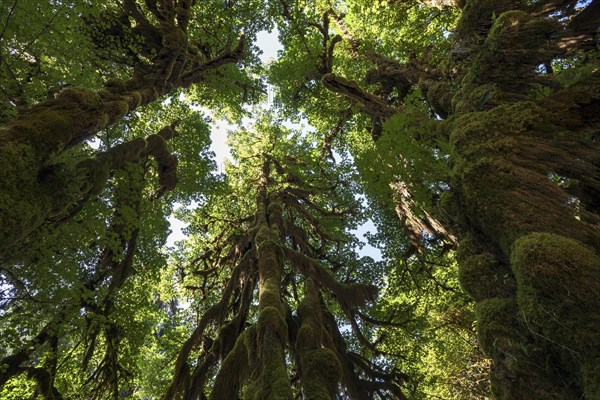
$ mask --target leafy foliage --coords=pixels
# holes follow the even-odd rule
[[[353,0],[123,1],[38,2],[9,0],[0,15],[0,398],[231,398],[362,399],[493,398],[598,399],[600,347],[597,339],[600,197],[598,146],[598,1]],[[231,154],[224,173],[218,174],[209,151],[212,118],[226,119],[237,126],[229,135]],[[260,65],[256,33],[277,28],[283,49],[270,65]],[[367,240],[382,253],[374,259],[359,252],[363,245],[356,235],[367,221],[377,225]],[[173,215],[186,224],[186,237],[167,247]],[[272,85],[275,96],[265,111],[266,84]]]

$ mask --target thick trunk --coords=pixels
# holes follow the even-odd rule
[[[493,359],[492,388],[497,399],[532,398],[561,399],[596,398],[599,376],[600,344],[596,330],[600,323],[600,252],[599,216],[583,201],[566,192],[560,181],[587,181],[600,173],[597,144],[585,138],[600,126],[585,116],[599,114],[598,80],[591,79],[586,82],[587,91],[574,87],[538,104],[527,102],[499,106],[490,111],[461,114],[445,122],[454,150],[453,169],[456,210],[462,238],[459,256],[461,285],[477,300],[478,336],[483,349]]]
[[[584,49],[597,35],[597,2],[593,1],[564,28],[552,17],[555,6],[533,13],[526,10],[521,2],[509,0],[491,1],[467,0],[454,37],[453,51],[449,56],[452,74],[446,76],[427,74],[411,76],[408,69],[389,68],[385,62],[370,72],[371,83],[391,81],[390,77],[402,77],[419,86],[435,112],[447,120],[440,123],[442,135],[451,145],[451,183],[453,199],[443,205],[454,212],[453,232],[459,233],[460,283],[477,302],[478,334],[482,347],[493,360],[492,387],[497,399],[536,398],[553,399],[598,398],[600,347],[597,332],[600,321],[600,256],[600,219],[596,197],[600,190],[600,150],[595,136],[600,126],[599,73],[590,73],[585,84],[575,85],[538,102],[529,101],[532,89],[550,85],[546,77],[536,72],[537,66],[565,53],[564,42],[581,30],[568,49]],[[402,110],[388,106],[378,97],[362,89],[355,83],[328,73],[321,81],[326,88],[341,95],[375,120],[382,120]],[[392,182],[396,196],[396,212],[412,233],[412,242],[421,231],[444,232],[445,228],[428,218],[416,217],[407,188]],[[352,46],[352,56],[358,55],[358,46]],[[344,29],[338,17],[335,22]],[[345,29],[345,38],[352,38]]]
[[[455,232],[459,233],[459,275],[462,286],[477,302],[478,338],[483,349],[493,361],[491,380],[493,395],[500,400],[522,398],[573,399],[598,397],[600,346],[596,329],[600,324],[600,256],[600,218],[592,195],[600,190],[600,149],[593,137],[600,127],[597,116],[600,111],[600,82],[597,72],[588,74],[585,84],[574,85],[536,102],[530,101],[532,88],[549,83],[534,70],[538,65],[560,53],[561,36],[567,35],[552,18],[530,13],[511,1],[488,2],[468,1],[455,37],[455,49],[468,48],[468,52],[452,54],[458,76],[463,77],[450,102],[452,114],[440,124],[452,147],[452,200],[446,204],[454,210]],[[586,13],[581,13],[581,20],[590,21]]]

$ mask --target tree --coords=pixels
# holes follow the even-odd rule
[[[356,318],[368,318],[357,310],[376,297],[376,287],[362,282],[356,271],[344,226],[355,221],[356,204],[347,186],[347,167],[340,165],[335,173],[332,164],[319,159],[320,149],[295,133],[277,127],[279,121],[264,119],[251,132],[237,131],[233,151],[235,165],[229,166],[227,191],[193,216],[192,230],[196,225],[211,226],[208,232],[198,230],[199,249],[193,249],[191,266],[187,268],[184,283],[202,297],[200,318],[195,329],[177,357],[174,379],[165,397],[207,398],[207,388],[211,399],[247,397],[252,398],[336,398],[341,392],[352,398],[405,398],[401,388],[409,378],[401,373],[387,370],[369,357],[380,353]],[[350,344],[343,332],[351,328],[359,341]],[[339,282],[345,274],[352,274],[351,282]],[[233,197],[246,204],[231,204]],[[367,274],[376,278],[378,271],[372,271]],[[346,328],[339,327],[345,319]]]
[[[597,56],[598,2],[465,2],[455,25],[439,29],[438,38],[431,41],[427,27],[420,33],[410,29],[410,37],[398,36],[397,31],[408,31],[415,15],[428,16],[419,22],[433,25],[456,13],[452,10],[434,10],[408,1],[400,6],[393,2],[370,6],[358,1],[345,3],[339,11],[319,2],[309,15],[294,15],[298,2],[283,2],[287,55],[273,67],[275,80],[290,79],[282,70],[297,72],[296,81],[305,80],[297,92],[282,91],[282,101],[307,113],[314,126],[328,126],[332,136],[357,136],[354,153],[359,162],[367,162],[363,170],[381,172],[381,162],[393,172],[382,182],[393,189],[381,188],[374,195],[395,196],[395,208],[410,209],[399,216],[410,226],[415,214],[423,221],[443,221],[445,230],[459,238],[459,272],[462,286],[477,302],[478,338],[484,350],[493,360],[491,380],[495,398],[597,398],[599,344],[596,339],[597,312],[596,283],[599,277],[598,238],[598,188],[597,97],[598,81]],[[365,121],[357,112],[369,118],[374,146],[353,129],[364,130]],[[298,50],[315,62],[297,69]],[[406,189],[419,201],[413,205],[402,192]],[[376,147],[376,156],[365,157],[365,149]],[[370,29],[363,21],[377,21],[377,29]],[[423,165],[423,153],[433,162]],[[373,175],[362,174],[369,183]],[[386,27],[394,29],[387,37]],[[431,44],[421,46],[423,38]]]
[[[151,124],[159,125],[180,116],[181,134],[168,142],[172,152],[177,153],[180,160],[177,187],[166,192],[161,189],[160,170],[152,156],[137,158],[135,151],[108,179],[100,197],[86,203],[78,214],[56,227],[45,227],[41,241],[34,242],[20,254],[20,262],[2,266],[2,300],[0,324],[3,337],[0,349],[3,368],[0,375],[4,386],[1,398],[23,389],[27,376],[34,373],[50,385],[39,383],[42,396],[53,390],[68,398],[82,394],[91,398],[113,397],[140,391],[138,387],[147,388],[148,382],[140,382],[141,370],[139,358],[143,357],[153,332],[161,322],[164,306],[157,300],[161,271],[167,265],[163,248],[168,232],[167,217],[178,199],[201,199],[197,188],[210,186],[215,179],[208,173],[212,167],[205,149],[209,143],[207,123],[175,100],[170,107],[171,115],[155,116]],[[104,155],[127,150],[131,143],[144,144],[130,137],[147,136],[143,122],[132,123],[128,132],[119,138],[106,138],[109,151],[98,155],[91,161],[102,160]],[[21,397],[34,392],[36,384]],[[181,167],[192,164],[194,169]]]
[[[445,1],[413,0],[365,1],[122,1],[108,4],[89,1],[74,4],[59,2],[35,5],[14,1],[0,15],[0,79],[2,95],[0,138],[0,305],[0,397],[91,398],[445,398],[493,398],[594,399],[599,396],[600,327],[599,145],[598,1]],[[241,124],[231,136],[233,162],[224,176],[211,174],[207,151],[209,127],[199,105]],[[252,42],[257,31],[277,25],[284,48],[280,58],[266,68],[259,66]],[[369,240],[384,252],[381,262],[355,255],[359,242],[350,231],[369,218],[379,226]],[[242,128],[243,117],[262,115],[247,104],[260,101],[265,80],[275,85],[277,118],[262,116],[252,129]],[[164,247],[168,231],[167,217],[179,203],[189,238],[170,249]],[[297,122],[306,117],[312,128],[300,133],[282,128],[284,118]],[[71,62],[58,56],[68,48],[78,49]],[[30,31],[22,27],[27,14],[34,14]],[[98,150],[87,144],[97,138]]]

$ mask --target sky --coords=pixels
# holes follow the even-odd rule
[[[230,150],[226,143],[227,139],[227,131],[235,129],[235,125],[231,125],[227,121],[214,119],[211,125],[211,144],[210,149],[215,155],[215,161],[218,167],[218,172],[224,172],[225,161],[230,155]],[[257,40],[256,44],[262,51],[260,58],[263,63],[268,63],[269,61],[277,58],[277,52],[283,48],[278,39],[278,33],[276,29],[271,32],[262,31],[257,34]],[[358,253],[364,256],[369,256],[376,260],[382,260],[381,252],[377,249],[367,244],[366,239],[364,235],[368,232],[376,233],[376,228],[371,220],[370,221],[351,232],[366,244]],[[167,246],[173,246],[175,242],[186,238],[182,231],[185,226],[183,222],[172,216],[168,219],[171,225],[171,233],[167,241]],[[299,127],[296,124],[294,128]],[[307,129],[311,129],[310,125]]]

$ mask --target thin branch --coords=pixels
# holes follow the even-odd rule
[[[1,33],[0,31],[0,40],[3,39],[5,33],[8,26],[9,21],[12,16],[14,10],[18,2],[18,0],[14,0],[14,1],[9,11],[5,22],[3,28]]]

